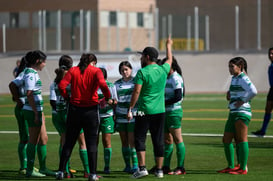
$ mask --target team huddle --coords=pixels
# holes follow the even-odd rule
[[[112,155],[111,136],[116,130],[119,134],[122,146],[121,150],[124,163],[124,172],[132,174],[131,178],[137,179],[152,174],[159,178],[163,178],[164,174],[175,175],[187,174],[184,166],[185,152],[185,147],[182,135],[181,122],[183,115],[182,102],[185,95],[185,88],[181,68],[172,53],[172,41],[169,37],[166,42],[166,58],[158,60],[158,51],[152,47],[146,47],[141,53],[141,68],[133,78],[132,73],[132,67],[129,61],[122,61],[119,65],[119,72],[122,77],[113,83],[107,81],[107,69],[96,67],[97,59],[95,55],[91,53],[82,54],[79,64],[73,67],[73,59],[67,55],[60,56],[58,67],[55,71],[56,76],[50,87],[50,103],[52,110],[52,121],[60,136],[59,155],[60,159],[57,173],[46,167],[47,144],[48,138],[45,125],[45,117],[43,112],[42,83],[38,74],[45,66],[46,55],[38,50],[28,52],[22,59],[15,78],[9,85],[13,99],[16,103],[15,114],[18,124],[20,141],[18,145],[18,151],[20,163],[20,173],[30,177],[54,176],[59,180],[66,178],[73,178],[74,171],[70,165],[70,156],[77,141],[79,145],[79,152],[83,167],[84,177],[91,181],[99,180],[100,176],[97,173],[97,154],[100,132],[102,136],[104,162],[103,174],[111,174],[111,159]],[[227,96],[230,111],[224,132],[223,141],[228,167],[217,172],[235,174],[247,174],[248,146],[247,135],[248,125],[251,119],[251,113],[250,100],[257,94],[257,90],[247,75],[247,63],[243,57],[235,57],[229,61],[229,69],[232,79]],[[145,158],[146,150],[146,137],[148,130],[151,135],[154,153],[154,167],[147,171]],[[170,169],[174,143],[176,147],[177,165],[175,169]],[[234,150],[232,142],[233,138],[236,143],[237,165],[234,161]],[[39,170],[33,166],[37,152],[39,163]]]

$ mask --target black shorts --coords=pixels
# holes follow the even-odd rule
[[[267,101],[273,101],[273,88],[270,88],[267,96]]]

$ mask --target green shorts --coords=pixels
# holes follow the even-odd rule
[[[39,121],[39,122],[37,125],[34,121],[35,119],[35,115],[33,111],[27,110],[23,110],[23,114],[26,121],[27,119],[27,122],[29,127],[41,127],[42,123],[42,111],[38,111]]]
[[[116,123],[116,130],[119,132],[134,132],[135,123]]]
[[[57,114],[52,114],[52,121],[54,126],[58,132],[59,134],[60,135],[66,132],[66,123],[67,111],[65,110],[61,111],[57,111]]]
[[[176,129],[181,128],[181,123],[182,117],[178,116],[173,116],[166,114],[166,116],[164,126],[164,131],[165,133],[169,133],[169,128],[173,128]]]
[[[24,118],[22,108],[21,108],[17,106],[16,106],[14,110],[17,121],[19,132],[19,136],[20,142],[27,142],[29,139],[28,125],[26,120]]]
[[[225,126],[225,132],[235,133],[236,131],[235,127],[235,123],[237,120],[241,120],[248,126],[250,122],[251,118],[252,117],[243,113],[229,113],[229,116]]]
[[[114,123],[113,116],[110,117],[100,118],[100,125],[99,130],[103,133],[114,133]]]

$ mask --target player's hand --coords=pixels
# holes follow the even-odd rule
[[[166,46],[172,46],[173,42],[172,38],[171,40],[171,36],[170,34],[166,42]]]
[[[131,109],[128,109],[127,115],[127,119],[129,122],[132,118],[133,120],[133,115]]]

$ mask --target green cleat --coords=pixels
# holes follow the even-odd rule
[[[33,172],[32,173],[28,173],[27,171],[26,176],[27,177],[43,177],[47,176],[39,172],[37,172],[33,170]]]
[[[19,174],[24,175],[26,175],[26,169],[20,169],[19,172]]]
[[[50,170],[46,168],[47,169],[41,169],[38,171],[42,174],[49,176],[56,176],[56,172]]]

